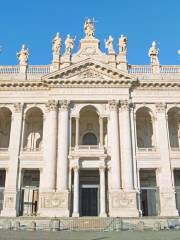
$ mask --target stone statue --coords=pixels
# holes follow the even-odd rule
[[[113,40],[112,36],[108,36],[110,37],[105,41],[105,46],[108,50],[108,54],[114,54],[115,52],[113,46]]]
[[[84,26],[84,30],[87,38],[91,38],[94,37],[94,30],[95,32],[94,24],[94,20],[87,19],[85,22]]]
[[[127,37],[126,37],[122,35],[121,35],[119,39],[119,52],[125,54],[127,53]]]
[[[152,45],[149,50],[148,54],[151,60],[151,64],[154,65],[159,65],[158,55],[159,53],[159,48],[157,46],[156,42],[154,41],[153,40]]]
[[[73,47],[74,49],[74,43],[75,39],[71,38],[69,34],[68,34],[66,39],[65,42],[65,54],[70,55],[72,52]]]
[[[16,54],[19,61],[19,64],[22,65],[27,65],[28,64],[29,50],[29,49],[25,47],[25,44],[23,44],[21,49],[20,52],[19,52]]]
[[[57,33],[55,37],[52,42],[53,44],[52,48],[53,54],[54,57],[54,54],[57,55],[61,54],[60,53],[60,49],[62,45],[62,41],[58,32]]]

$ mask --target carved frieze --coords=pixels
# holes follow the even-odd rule
[[[41,208],[66,208],[68,206],[68,202],[67,195],[62,193],[46,193],[41,196]]]

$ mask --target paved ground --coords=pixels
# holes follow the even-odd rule
[[[37,232],[15,231],[6,231],[0,230],[0,240],[180,240],[180,231],[164,231],[156,232],[152,231],[138,232],[126,232],[128,231],[120,232],[107,233],[99,232],[39,232],[41,231]]]

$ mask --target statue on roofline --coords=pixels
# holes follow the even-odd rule
[[[91,38],[94,37],[95,28],[94,25],[94,18],[93,20],[87,19],[86,18],[84,25],[84,30],[87,38]]]
[[[110,37],[106,40],[105,41],[105,46],[108,50],[108,54],[114,54],[115,52],[113,46],[113,40],[112,36],[108,36]]]
[[[29,50],[30,49],[26,48],[25,44],[23,44],[21,49],[20,52],[19,52],[16,54],[19,61],[19,64],[22,65],[27,65],[28,64]]]
[[[154,41],[153,40],[152,45],[149,50],[148,55],[149,56],[151,60],[151,64],[154,65],[159,65],[158,55],[159,53],[159,48],[157,46],[156,42]]]
[[[52,49],[53,53],[58,54],[60,54],[60,49],[62,45],[62,41],[60,37],[59,33],[58,31],[52,42],[53,44]]]
[[[70,55],[72,52],[73,47],[74,49],[74,45],[75,37],[74,39],[70,37],[70,34],[68,34],[66,39],[65,42],[65,54]]]
[[[127,37],[126,37],[122,35],[121,35],[119,39],[119,52],[123,54],[126,54],[127,52]]]

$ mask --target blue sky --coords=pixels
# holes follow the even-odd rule
[[[149,60],[147,53],[152,41],[155,40],[159,43],[160,53],[159,59],[161,64],[173,65],[180,64],[180,58],[177,53],[177,50],[180,49],[180,0],[88,0],[5,0],[0,0],[0,43],[3,47],[3,51],[0,55],[0,65],[12,65],[17,64],[16,53],[24,42],[30,49],[30,53],[29,64],[36,65],[49,64],[52,58],[51,51],[51,42],[56,32],[60,32],[63,42],[69,32],[71,36],[76,36],[76,43],[75,50],[77,49],[79,40],[84,36],[83,25],[86,17],[94,17],[97,22],[95,26],[96,29],[95,36],[101,40],[101,47],[104,52],[104,39],[111,35],[113,36],[115,49],[117,48],[118,38],[122,33],[128,37],[128,60],[129,64],[149,64]]]

